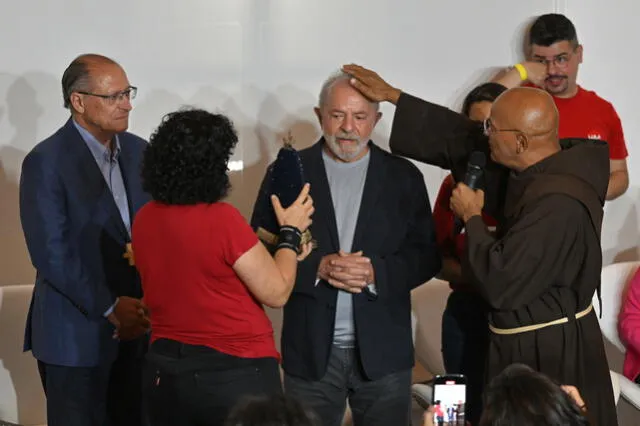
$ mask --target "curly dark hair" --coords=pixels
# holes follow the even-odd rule
[[[171,205],[188,205],[202,203],[215,203],[226,196],[230,187],[227,171],[228,162],[238,141],[236,132],[230,119],[220,114],[215,114],[199,109],[186,109],[167,114],[160,125],[151,136],[150,143],[144,154],[142,169],[143,189],[149,193],[155,201]]]

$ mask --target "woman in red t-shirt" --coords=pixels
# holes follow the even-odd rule
[[[462,276],[460,260],[464,255],[466,243],[466,236],[463,232],[454,236],[454,223],[455,217],[449,206],[451,194],[455,184],[452,176],[448,175],[443,181],[434,205],[433,216],[436,228],[436,239],[443,255],[443,266],[440,277],[450,282],[452,290],[447,302],[442,321],[442,352],[446,372],[450,374],[463,374],[467,376],[467,395],[466,412],[467,418],[473,425],[479,418],[482,404],[481,397],[488,341],[488,308],[486,303],[481,297]],[[492,103],[507,88],[496,83],[485,83],[472,90],[464,100],[462,113],[475,121],[481,122],[489,116]],[[488,226],[495,226],[496,222],[490,217],[483,214],[484,223]]]
[[[280,308],[289,297],[295,281],[297,262],[309,253],[311,245],[305,245],[299,254],[301,234],[310,225],[313,205],[307,184],[290,208],[283,209],[275,195],[272,201],[280,227],[280,242],[272,258],[237,209],[222,201],[230,187],[226,164],[238,139],[232,124],[224,115],[216,115],[200,110],[187,110],[169,114],[153,135],[144,155],[142,173],[144,188],[154,199],[139,210],[133,225],[132,241],[136,264],[141,276],[145,302],[149,308],[152,332],[143,389],[146,410],[151,425],[211,426],[223,424],[229,410],[244,395],[282,393],[278,353],[275,346],[272,326],[261,304]]]

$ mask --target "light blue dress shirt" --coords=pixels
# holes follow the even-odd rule
[[[117,135],[114,136],[114,142],[115,149],[104,145],[100,142],[87,130],[82,127],[74,120],[73,123],[79,132],[93,156],[99,169],[103,176],[107,185],[111,192],[122,219],[129,235],[131,234],[131,222],[127,194],[118,160],[121,150],[119,140]],[[117,302],[105,312],[104,317],[109,316],[113,310]]]

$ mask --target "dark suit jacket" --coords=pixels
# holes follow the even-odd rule
[[[371,155],[360,208],[353,244],[353,252],[361,250],[373,263],[377,296],[367,292],[353,296],[356,336],[361,361],[368,379],[376,379],[393,372],[412,368],[414,359],[411,323],[410,290],[429,280],[440,270],[441,262],[436,243],[430,205],[422,173],[408,161],[382,150],[370,142]],[[300,153],[306,180],[310,183],[315,209],[311,231],[319,246],[299,266],[294,290],[284,309],[282,344],[283,366],[288,374],[311,380],[319,380],[325,373],[332,343],[338,290],[323,281],[315,285],[318,266],[322,256],[339,252],[339,241],[333,204],[322,157],[324,139]],[[260,225],[259,221],[270,207],[266,187],[269,177],[268,172],[255,207],[252,224],[255,230]]]
[[[112,195],[88,147],[70,119],[61,129],[32,149],[23,162],[20,186],[20,213],[23,230],[32,262],[37,272],[35,287],[27,320],[24,349],[31,350],[36,358],[46,363],[68,366],[93,366],[116,359],[118,344],[112,337],[114,327],[102,316],[119,296],[141,297],[142,293],[138,274],[123,256],[129,237]],[[129,133],[118,134],[121,147],[119,162],[127,193],[131,218],[150,198],[141,188],[140,167],[146,141]]]

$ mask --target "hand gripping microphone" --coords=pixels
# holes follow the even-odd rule
[[[484,169],[486,164],[486,158],[485,154],[479,151],[474,151],[471,155],[467,167],[467,169],[463,183],[472,189],[479,189],[481,179],[484,173]],[[455,217],[453,233],[454,236],[459,234],[464,226],[462,219]]]

